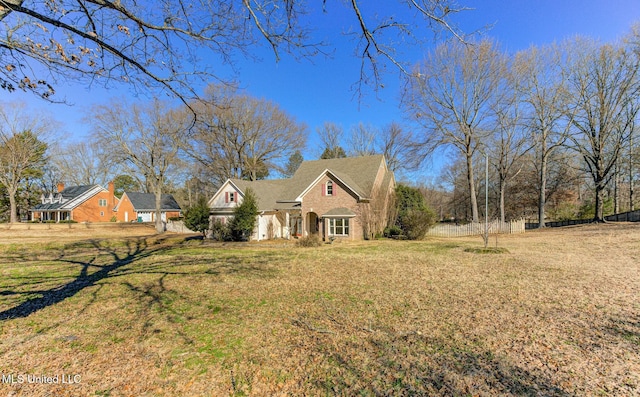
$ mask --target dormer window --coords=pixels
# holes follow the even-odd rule
[[[328,181],[326,184],[326,196],[333,196],[334,190],[333,183],[332,181]]]

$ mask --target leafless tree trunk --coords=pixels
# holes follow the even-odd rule
[[[185,112],[169,109],[167,105],[157,101],[144,106],[126,104],[115,101],[109,105],[96,106],[92,111],[91,121],[95,128],[94,136],[96,141],[106,149],[110,150],[111,158],[129,168],[132,174],[142,175],[155,195],[155,226],[158,233],[164,232],[164,226],[161,215],[161,204],[163,189],[172,170],[179,159],[178,155],[180,143],[184,141],[190,122],[186,116]]]
[[[516,54],[513,67],[518,69],[522,77],[519,85],[527,116],[525,122],[531,132],[537,155],[538,183],[538,222],[540,229],[545,226],[545,211],[547,196],[548,163],[555,151],[565,143],[568,129],[568,124],[565,111],[568,97],[565,83],[567,71],[562,67],[567,61],[567,53],[565,47],[554,45],[550,45],[542,48],[534,47]]]
[[[521,96],[522,91],[519,86],[522,80],[521,69],[512,67],[506,75],[508,80],[502,100],[497,102],[495,106],[496,122],[496,131],[489,151],[493,152],[492,162],[497,172],[498,179],[499,201],[500,218],[501,222],[505,222],[505,197],[509,180],[520,172],[515,170],[520,160],[531,148],[530,139],[524,132],[522,123],[523,115]]]
[[[640,110],[638,72],[640,65],[640,57],[624,44],[603,45],[582,41],[576,41],[576,49],[579,53],[578,61],[572,66],[570,80],[572,102],[575,107],[575,114],[572,118],[572,125],[575,129],[575,133],[572,137],[573,147],[583,158],[595,187],[595,209],[594,222],[604,222],[603,203],[603,194],[608,183],[613,176],[613,171],[622,149],[629,137],[633,123]]]
[[[479,148],[487,143],[486,139],[490,136],[493,113],[492,104],[501,93],[505,67],[505,56],[497,50],[495,43],[484,41],[476,45],[466,46],[459,43],[451,43],[439,46],[424,62],[415,69],[409,81],[403,100],[404,107],[409,116],[424,128],[424,135],[417,139],[416,151],[424,157],[443,146],[452,146],[464,156],[466,164],[466,175],[473,222],[478,222],[479,218],[473,164],[474,155]]]

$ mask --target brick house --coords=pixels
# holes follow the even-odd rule
[[[155,222],[155,194],[151,193],[124,192],[118,204],[114,210],[116,215],[117,221],[122,222],[138,221],[139,222]],[[166,222],[168,218],[179,217],[181,212],[181,208],[171,194],[163,194],[161,201],[161,214],[162,220]]]
[[[229,179],[221,186],[209,202],[212,221],[226,222],[232,215],[234,207],[240,204],[247,188],[251,188],[258,198],[259,212],[257,225],[252,236],[254,240],[297,237],[317,234],[325,240],[336,238],[340,239],[357,240],[371,237],[377,231],[381,231],[385,226],[395,187],[395,179],[393,173],[388,169],[384,156],[380,155],[310,161],[303,162],[293,176],[287,179],[252,181]]]
[[[86,185],[65,187],[63,183],[58,184],[56,193],[51,193],[47,195],[43,194],[41,198],[41,202],[31,209],[31,220],[49,221],[53,221],[57,222],[70,220],[78,222],[109,222],[115,214],[113,210],[119,201],[114,194],[114,183],[110,182],[107,189],[100,185]]]

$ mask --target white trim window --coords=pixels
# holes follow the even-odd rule
[[[99,199],[99,206],[102,207],[106,207],[107,205],[107,200],[105,199]]]
[[[349,218],[328,218],[329,228],[329,236],[349,236]]]
[[[332,181],[328,181],[326,184],[326,196],[333,196],[334,194],[334,188],[333,183]]]
[[[237,202],[238,199],[237,194],[236,192],[225,192],[225,203],[228,203]]]

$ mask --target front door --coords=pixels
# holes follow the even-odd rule
[[[319,230],[319,220],[317,214],[313,212],[309,212],[311,213],[308,213],[308,232],[311,236],[312,235],[318,234]]]

